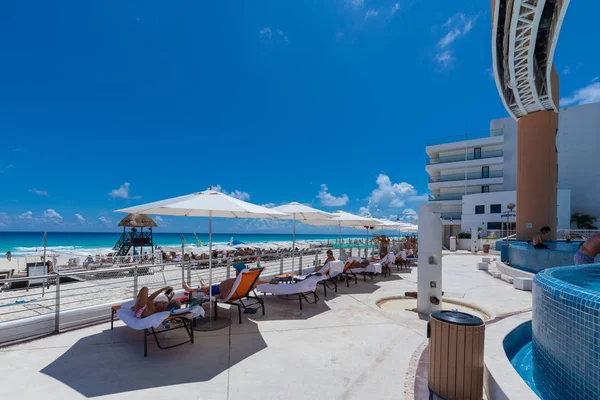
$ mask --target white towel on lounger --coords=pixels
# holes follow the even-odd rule
[[[119,319],[121,320],[129,327],[136,330],[140,330],[147,329],[151,327],[156,328],[160,326],[164,320],[171,315],[170,311],[158,312],[144,318],[136,318],[135,313],[131,308],[135,305],[135,299],[122,304],[120,309],[116,313]],[[189,309],[189,313],[181,316],[188,319],[192,319],[200,316],[204,316],[205,313],[203,307],[198,306]]]
[[[271,293],[279,295],[285,295],[302,293],[311,292],[315,292],[318,282],[327,277],[324,276],[311,276],[297,283],[291,284],[270,284],[270,283],[258,285],[256,288],[259,292],[266,293]]]

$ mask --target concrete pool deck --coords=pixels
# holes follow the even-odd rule
[[[317,305],[305,305],[301,313],[297,301],[285,301],[273,296],[265,297],[266,315],[244,315],[243,325],[237,324],[237,310],[231,309],[232,326],[218,332],[195,332],[195,343],[161,351],[149,339],[148,358],[143,358],[143,335],[117,322],[114,330],[106,323],[0,349],[0,374],[3,384],[3,395],[9,398],[50,398],[71,399],[90,398],[149,399],[175,397],[222,399],[307,399],[412,398],[413,378],[407,378],[413,356],[426,339],[426,321],[413,312],[404,310],[384,310],[377,306],[379,299],[403,295],[407,291],[416,291],[417,267],[410,272],[394,272],[390,278],[379,276],[346,288],[345,283],[339,285],[338,294],[324,298],[320,288],[318,292],[321,299]],[[447,298],[474,304],[501,316],[531,308],[531,293],[514,290],[512,286],[475,268],[482,256],[447,253],[443,259],[443,289]],[[223,307],[219,315],[228,315]],[[176,330],[172,337],[180,337]]]

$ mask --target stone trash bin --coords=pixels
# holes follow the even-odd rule
[[[429,340],[429,358],[428,385],[432,392],[447,400],[459,400],[463,399],[478,400],[482,399],[483,389],[484,350],[485,324],[481,318],[465,313],[454,310],[450,311],[439,311],[431,313],[427,333]]]

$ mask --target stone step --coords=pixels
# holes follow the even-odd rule
[[[501,274],[501,275],[500,279],[510,284],[513,284],[513,277],[510,276],[505,274]]]

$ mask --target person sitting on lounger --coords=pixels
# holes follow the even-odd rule
[[[318,266],[315,268],[313,272],[319,272],[327,263],[331,262],[336,261],[336,260],[331,249],[328,249],[326,253],[327,257],[323,264],[323,265]]]
[[[153,314],[160,312],[172,310],[173,308],[177,309],[181,307],[181,303],[177,300],[173,300],[174,293],[172,287],[165,287],[155,292],[148,296],[149,290],[147,287],[142,287],[137,296],[135,304],[132,308],[137,318],[144,318]],[[161,300],[155,301],[156,297],[164,292],[167,298],[167,301]]]

